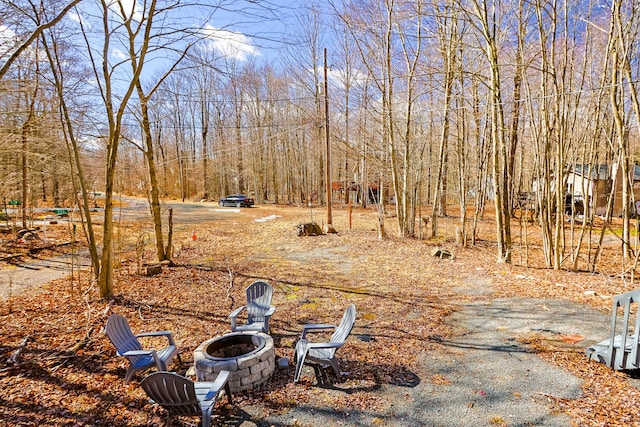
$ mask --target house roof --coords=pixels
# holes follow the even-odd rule
[[[611,179],[611,166],[607,164],[592,165],[586,164],[575,164],[573,167],[573,172],[582,176],[587,176],[591,179]],[[640,180],[640,164],[634,164],[634,181]]]
[[[606,164],[595,165],[583,164],[575,164],[573,168],[573,172],[580,175],[589,177],[592,179],[610,179],[610,165]]]

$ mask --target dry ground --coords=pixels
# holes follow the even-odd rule
[[[442,221],[443,237],[435,241],[393,238],[394,219],[385,220],[389,238],[377,240],[375,212],[368,210],[354,210],[350,227],[346,209],[333,209],[337,234],[299,238],[294,230],[298,223],[323,220],[325,211],[267,205],[242,211],[240,218],[197,225],[196,240],[192,240],[192,228],[177,229],[175,265],[150,278],[137,274],[136,253],[122,251],[120,268],[116,272],[115,299],[102,301],[86,277],[73,283],[61,280],[0,302],[0,426],[85,426],[149,426],[162,424],[162,411],[151,405],[137,383],[144,374],[138,374],[129,385],[124,384],[125,362],[117,356],[101,330],[109,314],[116,312],[126,316],[135,332],[167,329],[173,331],[185,363],[180,369],[186,372],[193,350],[204,340],[230,331],[227,314],[244,300],[244,288],[254,280],[267,280],[275,287],[274,304],[278,307],[271,324],[278,356],[292,359],[294,344],[304,322],[337,322],[348,303],[358,306],[358,320],[347,348],[341,349],[341,368],[349,373],[337,388],[318,388],[312,371],[306,371],[300,384],[292,386],[293,369],[276,370],[271,380],[258,390],[234,397],[234,406],[221,399],[218,422],[236,426],[249,421],[242,408],[259,405],[264,416],[287,413],[293,406],[304,404],[346,413],[355,408],[386,415],[393,402],[384,390],[386,385],[411,386],[419,369],[416,355],[425,351],[438,351],[442,339],[456,333],[444,322],[462,296],[455,289],[462,285],[491,283],[491,291],[466,296],[470,299],[516,296],[556,298],[589,304],[604,312],[610,309],[610,296],[635,288],[615,275],[616,264],[603,265],[606,274],[571,273],[540,268],[540,254],[535,251],[535,235],[530,228],[532,248],[527,255],[530,268],[495,263],[491,221],[485,222],[477,246],[468,249],[454,246],[454,221]],[[520,337],[546,359],[584,379],[584,396],[576,400],[556,402],[558,410],[568,412],[576,426],[611,425],[611,420],[640,419],[640,393],[629,385],[629,377],[594,363],[586,363],[581,349],[559,348],[539,336]],[[150,226],[141,223],[122,230],[122,248],[136,241]],[[445,247],[456,255],[451,261],[430,256],[435,247]],[[26,337],[30,338],[16,365],[6,363]],[[147,244],[143,258],[152,259],[153,249]],[[444,382],[448,379],[435,376],[420,381]],[[514,252],[515,264],[525,259],[522,252]],[[281,425],[307,425],[303,419]],[[373,416],[372,424],[384,424],[384,419]],[[58,239],[65,240],[64,229]]]

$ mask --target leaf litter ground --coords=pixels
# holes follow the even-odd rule
[[[612,274],[571,273],[496,263],[489,221],[475,248],[457,248],[453,243],[455,221],[441,220],[445,236],[437,241],[394,238],[377,240],[375,211],[355,209],[350,229],[346,210],[334,209],[334,224],[339,233],[312,237],[297,237],[295,225],[311,220],[308,208],[266,206],[244,210],[234,219],[197,225],[195,241],[191,226],[177,229],[175,267],[165,268],[159,276],[139,276],[135,252],[121,251],[121,264],[115,272],[115,299],[102,301],[86,277],[53,281],[45,287],[12,296],[0,304],[0,426],[58,425],[63,426],[147,426],[163,424],[163,411],[150,403],[138,384],[144,373],[139,373],[128,385],[123,382],[126,363],[117,356],[101,329],[110,313],[125,314],[134,331],[173,330],[184,364],[172,367],[185,374],[191,362],[193,350],[204,340],[229,332],[228,312],[244,302],[244,288],[254,280],[268,280],[275,288],[272,330],[278,357],[293,360],[293,348],[303,324],[311,322],[336,323],[349,302],[358,307],[357,323],[347,345],[339,351],[341,367],[345,374],[340,382],[330,372],[305,369],[301,383],[293,384],[293,367],[277,370],[268,382],[249,393],[235,395],[232,406],[224,398],[219,401],[214,422],[220,425],[408,425],[395,412],[412,398],[411,392],[419,382],[445,388],[457,378],[431,370],[423,362],[425,355],[448,354],[442,343],[462,333],[446,321],[462,304],[516,297],[558,299],[590,306],[606,315],[610,310],[611,296],[634,288]],[[635,378],[586,361],[582,347],[539,333],[518,335],[517,339],[549,363],[584,380],[580,397],[570,399],[547,395],[548,410],[568,413],[574,426],[634,425],[640,417],[640,399]],[[446,247],[456,255],[451,261],[430,256],[435,247]],[[133,236],[152,230],[148,223],[128,227],[126,235]],[[498,414],[484,420],[486,425],[509,425],[506,417]],[[16,365],[6,362],[29,336]],[[529,265],[536,266],[536,252],[527,253]],[[147,246],[143,258],[152,259],[153,247]],[[608,322],[603,323],[601,339],[608,335]],[[388,217],[385,226],[392,233],[394,220]],[[196,419],[183,419],[181,425],[194,425]],[[523,259],[516,251],[513,259]]]

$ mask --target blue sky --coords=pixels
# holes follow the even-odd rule
[[[253,56],[260,57],[274,55],[290,41],[290,33],[293,26],[297,24],[295,15],[298,10],[308,3],[303,0],[277,0],[261,1],[233,1],[218,8],[208,21],[205,32],[211,36],[210,45],[218,51],[239,60],[246,60]]]
[[[292,41],[292,30],[299,25],[296,15],[305,7],[311,5],[307,0],[197,0],[199,5],[189,7],[189,3],[179,2],[180,7],[171,11],[168,16],[176,22],[172,23],[176,28],[200,27],[203,34],[209,37],[209,46],[220,54],[241,61],[245,61],[254,58],[265,60],[276,57],[286,45]],[[98,21],[89,18],[92,14],[95,18],[99,16],[98,6],[96,2],[90,0],[81,2],[78,8],[80,15],[74,10],[68,13],[66,20],[79,22],[81,15],[83,24],[91,33],[91,19],[94,25],[101,25]],[[135,20],[140,14],[140,9],[145,3],[139,0],[111,0],[112,4],[111,10],[119,14],[120,6]],[[16,36],[12,29],[0,24],[0,57],[12,50]],[[124,59],[126,45],[118,46],[114,43],[110,55],[115,59]],[[327,2],[321,2],[321,7],[325,6]],[[95,34],[99,34],[100,30],[96,28]]]

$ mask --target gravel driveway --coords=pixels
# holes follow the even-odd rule
[[[322,407],[317,404],[295,407],[284,415],[270,415],[262,407],[244,407],[243,423],[238,425],[237,420],[223,425],[260,426],[369,426],[373,425],[458,427],[463,426],[571,426],[570,417],[554,409],[552,397],[572,399],[581,395],[581,379],[545,362],[525,347],[516,337],[533,332],[557,341],[560,345],[586,347],[605,338],[608,332],[609,317],[588,307],[559,300],[510,298],[459,305],[459,310],[447,321],[461,333],[451,340],[442,341],[445,350],[440,353],[426,353],[422,356],[423,364],[416,376],[416,384],[405,385],[385,385],[380,391],[390,404],[384,413],[353,410],[348,413],[333,411],[330,405]],[[579,334],[587,339],[576,344],[565,344],[558,338],[569,334]],[[318,391],[338,399],[341,391],[337,387]]]
[[[52,258],[42,259],[35,258],[23,261],[14,266],[4,267],[0,267],[0,300],[6,300],[12,295],[17,295],[28,290],[33,290],[37,292],[49,282],[56,279],[68,277],[71,273],[79,268],[88,268],[90,264],[88,253],[79,255],[66,254]]]

